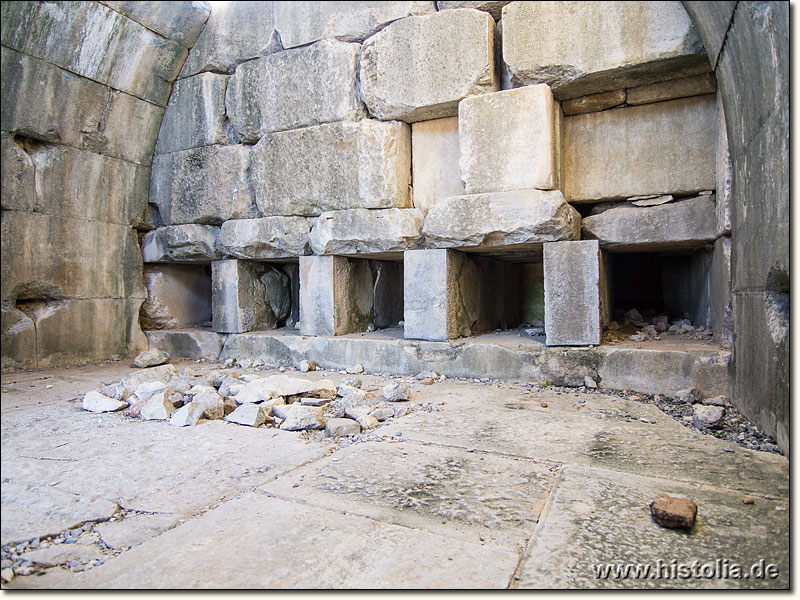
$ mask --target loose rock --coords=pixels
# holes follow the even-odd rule
[[[105,396],[95,391],[90,391],[85,396],[82,403],[83,409],[89,411],[97,413],[102,412],[111,412],[119,410],[128,406],[127,402]]]
[[[135,367],[140,368],[154,367],[165,364],[169,358],[169,354],[161,350],[153,348],[138,354],[134,361]]]
[[[684,528],[689,529],[694,525],[697,512],[697,506],[691,499],[684,497],[676,496],[672,496],[664,494],[652,501],[649,505],[652,517],[659,525],[670,528]]]
[[[724,423],[725,413],[725,408],[720,406],[714,406],[698,405],[694,407],[693,424],[699,429],[718,429],[722,427]]]
[[[370,414],[380,422],[382,422],[394,417],[394,409],[390,407],[385,407],[373,410]]]
[[[322,429],[326,426],[322,408],[304,406],[298,403],[287,405],[277,405],[272,408],[275,415],[284,420],[280,425],[280,429],[293,431],[300,430],[311,430]]]
[[[687,389],[678,391],[674,396],[674,402],[678,404],[696,404],[702,402],[702,397],[698,389]]]
[[[391,382],[383,388],[383,396],[386,401],[391,402],[395,402],[407,400],[409,399],[410,393],[408,388],[405,384],[401,384],[397,382]]]
[[[202,415],[205,408],[202,404],[198,404],[194,402],[190,402],[174,412],[169,421],[169,425],[181,427],[186,426],[193,426],[198,422]]]
[[[325,431],[328,436],[335,437],[354,435],[361,433],[361,427],[357,421],[346,418],[332,418],[327,420],[325,427]]]
[[[267,411],[263,405],[248,403],[241,405],[225,417],[225,421],[253,427],[258,427],[266,422],[269,417]]]
[[[345,371],[349,374],[360,374],[364,372],[364,368],[363,365],[359,364],[355,364]]]
[[[313,361],[304,360],[300,362],[299,368],[301,372],[307,372],[316,370],[317,366]]]
[[[169,419],[175,410],[175,406],[169,400],[165,398],[165,394],[163,391],[157,393],[145,402],[140,411],[140,417],[145,420],[165,420]]]

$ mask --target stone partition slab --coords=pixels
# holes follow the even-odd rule
[[[274,329],[289,312],[290,294],[288,287],[288,277],[270,265],[233,259],[212,262],[212,285],[211,302],[213,326],[214,331],[221,333],[238,333],[266,329]]]
[[[205,73],[176,81],[163,117],[155,150],[156,155],[174,152],[207,145],[233,143],[237,141],[229,134],[225,104],[225,97],[229,76],[212,73]]]
[[[310,46],[281,52],[240,65],[230,81],[226,99],[226,106],[232,125],[240,137],[247,142],[257,142],[264,134],[342,120],[358,120],[367,114],[358,94],[358,67],[360,51],[359,45],[331,40],[324,40]]]
[[[560,147],[561,112],[547,85],[537,85],[465,98],[459,105],[459,135],[461,172],[467,194],[532,189],[557,189],[560,184]]]
[[[733,316],[731,300],[731,249],[732,245],[730,237],[725,236],[717,239],[714,246],[710,277],[710,300],[711,324],[715,342],[720,343],[726,340],[729,342],[733,342]]]
[[[603,199],[620,199],[649,194],[670,194],[685,195],[715,188],[716,182],[715,170],[717,133],[716,128],[716,103],[713,94],[633,107],[615,109],[565,118],[563,149],[564,173],[564,194],[569,202],[591,202]]]
[[[583,237],[587,239],[596,239],[604,249],[623,251],[653,251],[674,248],[686,248],[699,247],[712,242],[716,237],[716,227],[714,195],[693,198],[650,207],[637,207],[630,204],[624,204],[584,218],[582,222]]]
[[[219,146],[213,145],[153,157],[149,202],[157,206],[164,225],[175,225],[192,223],[217,225],[229,219],[245,219],[259,216],[248,174],[252,150],[246,145]]]
[[[342,122],[265,135],[255,147],[252,156],[251,176],[259,209],[263,216],[282,215],[314,216],[328,210],[340,210],[352,208],[406,208],[411,206],[410,187],[411,138],[409,126],[404,123],[363,120],[358,122]]]
[[[568,345],[600,345],[603,329],[609,320],[609,287],[606,281],[604,258],[597,240],[548,243],[544,245],[545,332],[547,346]]]
[[[295,257],[308,254],[308,236],[311,229],[311,221],[303,217],[289,217],[275,216],[253,219],[229,220],[222,224],[218,244],[219,251],[227,256],[243,259],[278,259]]]
[[[636,87],[627,90],[627,104],[636,105],[707,94],[712,94],[716,92],[716,79],[714,73],[703,73],[703,74]]]
[[[458,109],[458,102],[468,96],[497,90],[499,85],[494,62],[496,27],[491,17],[486,13],[470,9],[456,9],[423,16],[410,17],[393,23],[367,40],[363,45],[360,72],[362,97],[372,117],[383,119],[397,119],[410,122],[456,116]]]
[[[117,12],[97,2],[78,1],[74,2],[29,2],[23,10],[15,3],[3,3],[3,44],[84,77],[164,107],[169,97],[172,83],[176,78],[187,55],[187,49],[174,41],[165,38]]]
[[[452,266],[452,259],[449,265],[447,259],[456,256],[455,252],[441,249],[413,250],[404,253],[404,337],[408,339],[437,340],[441,341],[457,337],[455,329],[448,320],[448,297],[454,292],[448,285],[449,270]]]
[[[457,116],[413,123],[411,127],[412,135],[412,164],[413,198],[414,207],[420,209],[424,214],[439,201],[450,196],[457,196],[465,194],[464,182],[461,177],[459,135],[459,124]]]
[[[0,130],[42,140],[51,141],[149,166],[164,109],[124,93],[114,91],[105,86],[84,78],[78,77],[48,63],[3,47],[0,51],[1,70],[0,87],[3,100],[0,110]]]
[[[503,9],[503,58],[510,68],[514,86],[542,83],[550,85],[559,100],[652,83],[668,77],[688,76],[711,70],[704,47],[688,15],[679,2],[560,2],[535,1],[531,2],[513,2]]]
[[[211,12],[210,2],[184,0],[156,1],[145,2],[130,0],[101,0],[101,3],[121,13],[151,30],[188,48],[193,47]]]
[[[425,246],[430,247],[497,248],[505,246],[539,246],[544,242],[579,239],[581,218],[579,213],[566,202],[559,191],[523,190],[452,197],[441,201],[431,209],[425,219],[422,232]]]
[[[717,131],[718,135],[716,161],[716,203],[717,225],[717,236],[728,235],[732,232],[732,182],[733,176],[730,151],[727,135],[726,119],[721,94],[717,94]]]
[[[392,22],[408,16],[432,13],[437,10],[434,1],[384,1],[380,2],[368,1],[329,1],[275,2],[275,25],[285,48],[290,48],[307,44],[326,38],[332,38],[349,42],[361,42]]]
[[[3,210],[2,217],[3,259],[2,264],[2,300],[48,298],[145,298],[145,293],[142,278],[142,256],[135,231],[128,226],[62,216]]]
[[[144,271],[144,279],[147,292],[147,298],[141,307],[140,318],[141,327],[145,330],[172,329],[199,326],[211,321],[211,275],[207,265],[199,265],[166,264],[162,265],[146,265]]]
[[[192,329],[190,330],[172,330],[150,331],[145,332],[150,348],[156,348],[166,352],[173,358],[182,358],[194,360],[199,359],[211,361],[217,361],[227,335],[209,331]]]
[[[220,254],[217,248],[217,241],[221,228],[207,225],[188,224],[182,225],[161,227],[145,234],[142,240],[142,255],[145,263],[171,262],[196,262],[207,263],[220,258]]]
[[[180,77],[186,77],[205,71],[232,74],[237,65],[246,61],[265,56],[283,49],[279,38],[274,30],[274,1],[251,1],[239,0],[235,2],[218,3],[213,9],[204,27],[183,66]]]
[[[467,0],[456,0],[454,1],[445,0],[436,2],[438,10],[446,10],[462,8],[469,8],[483,11],[489,13],[496,22],[502,18],[502,10],[505,5],[510,4],[511,0],[490,1],[482,0],[473,1]]]
[[[310,246],[316,255],[378,255],[388,253],[399,253],[412,248],[419,242],[424,216],[418,209],[386,209],[380,210],[350,209],[346,210],[324,212],[315,221],[309,237]]]

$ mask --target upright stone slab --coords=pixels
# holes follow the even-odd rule
[[[360,49],[359,45],[324,39],[310,46],[281,52],[240,65],[229,82],[226,105],[231,124],[245,142],[256,142],[266,133],[289,130],[324,123],[347,120],[357,120],[367,115],[358,93],[358,68]]]
[[[411,127],[413,152],[412,158],[413,201],[415,208],[421,209],[424,214],[440,200],[450,196],[456,196],[465,194],[464,183],[461,178],[460,161],[459,130],[458,118],[450,117],[413,123]]]
[[[414,209],[386,209],[380,210],[350,209],[322,213],[315,221],[309,237],[311,247],[315,254],[342,255],[376,255],[398,253],[414,247],[419,240],[423,219],[421,211]]]
[[[288,282],[279,275],[275,277],[276,270],[270,266],[248,261],[231,259],[212,262],[212,310],[214,331],[222,333],[240,333],[263,329],[274,329],[281,318],[285,318],[289,308],[286,301],[281,315],[273,299],[276,295],[275,286],[284,288],[286,298],[289,294],[287,287]]]
[[[568,117],[564,119],[563,161],[564,165],[564,194],[569,202],[595,202],[602,199],[620,199],[649,194],[668,194],[685,195],[715,188],[715,151],[717,139],[716,122],[716,103],[713,95],[700,96]]]
[[[203,262],[207,263],[221,257],[216,247],[220,228],[206,225],[188,224],[182,225],[161,227],[145,234],[142,240],[142,253],[144,262]]]
[[[527,189],[557,189],[560,183],[560,144],[561,112],[547,85],[536,85],[466,98],[459,105],[459,134],[461,174],[468,194]]]
[[[452,261],[457,259],[454,252],[442,249],[412,250],[404,253],[404,338],[409,339],[419,339],[441,341],[457,337],[454,327],[448,321],[448,292],[453,292],[448,286],[448,256]]]
[[[363,45],[361,61],[361,94],[372,116],[381,119],[398,119],[410,122],[456,116],[459,101],[468,96],[498,90],[498,78],[495,71],[494,50],[496,27],[492,18],[486,13],[470,9],[459,9],[439,12],[431,15],[410,17],[393,23],[367,40]]]
[[[253,219],[241,219],[229,220],[222,224],[218,244],[220,251],[227,256],[243,259],[279,259],[300,256],[308,253],[308,237],[311,227],[310,220],[304,217],[292,217],[275,216]]]
[[[652,83],[669,76],[692,75],[712,70],[704,48],[686,11],[679,2],[560,2],[535,1],[531,2],[514,2],[503,8],[503,58],[510,69],[514,86],[545,83],[551,86],[557,99],[564,99]]]
[[[355,208],[410,208],[410,171],[411,143],[409,127],[405,123],[363,120],[358,122],[340,122],[265,135],[253,150],[251,174],[259,210],[263,216],[280,215],[316,216],[325,211]]]
[[[731,238],[726,235],[717,239],[714,246],[710,277],[710,298],[711,324],[715,341],[720,342],[726,340],[732,343],[734,321],[732,309],[731,294]]]
[[[603,330],[609,319],[609,294],[604,265],[604,257],[596,240],[555,242],[544,244],[545,329],[547,345],[596,345],[600,343]]]

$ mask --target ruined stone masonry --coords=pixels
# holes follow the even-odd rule
[[[203,2],[6,2],[2,3],[2,368],[45,367],[133,354],[149,345],[196,358],[225,358],[248,352],[275,364],[290,364],[307,344],[317,364],[338,365],[344,348],[370,370],[409,370],[450,353],[453,373],[473,362],[488,375],[549,380],[568,363],[606,386],[626,386],[632,369],[646,389],[651,359],[618,342],[654,343],[692,333],[715,356],[685,350],[670,375],[714,394],[726,393],[788,451],[788,7],[781,3],[625,2],[235,2],[213,7]],[[471,359],[463,338],[514,330],[525,357]],[[386,330],[381,358],[331,338]],[[564,359],[570,352],[590,352],[585,360]]]

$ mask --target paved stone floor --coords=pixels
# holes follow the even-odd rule
[[[2,376],[2,545],[7,546],[58,535],[84,525],[68,545],[49,551],[53,563],[69,561],[71,552],[90,567],[55,566],[14,578],[5,588],[787,588],[789,584],[789,465],[781,455],[751,451],[689,430],[654,406],[610,395],[531,390],[518,384],[448,381],[428,386],[414,381],[410,404],[417,409],[374,430],[371,441],[349,443],[267,428],[254,429],[214,420],[183,429],[116,414],[93,414],[80,409],[83,393],[132,370],[123,363],[68,368]],[[651,520],[647,503],[662,493],[689,495],[698,505],[698,520],[692,532],[664,529]],[[364,388],[377,392],[386,379],[363,374]],[[301,376],[340,379],[342,374],[317,372]],[[618,566],[630,572],[597,572]]]

